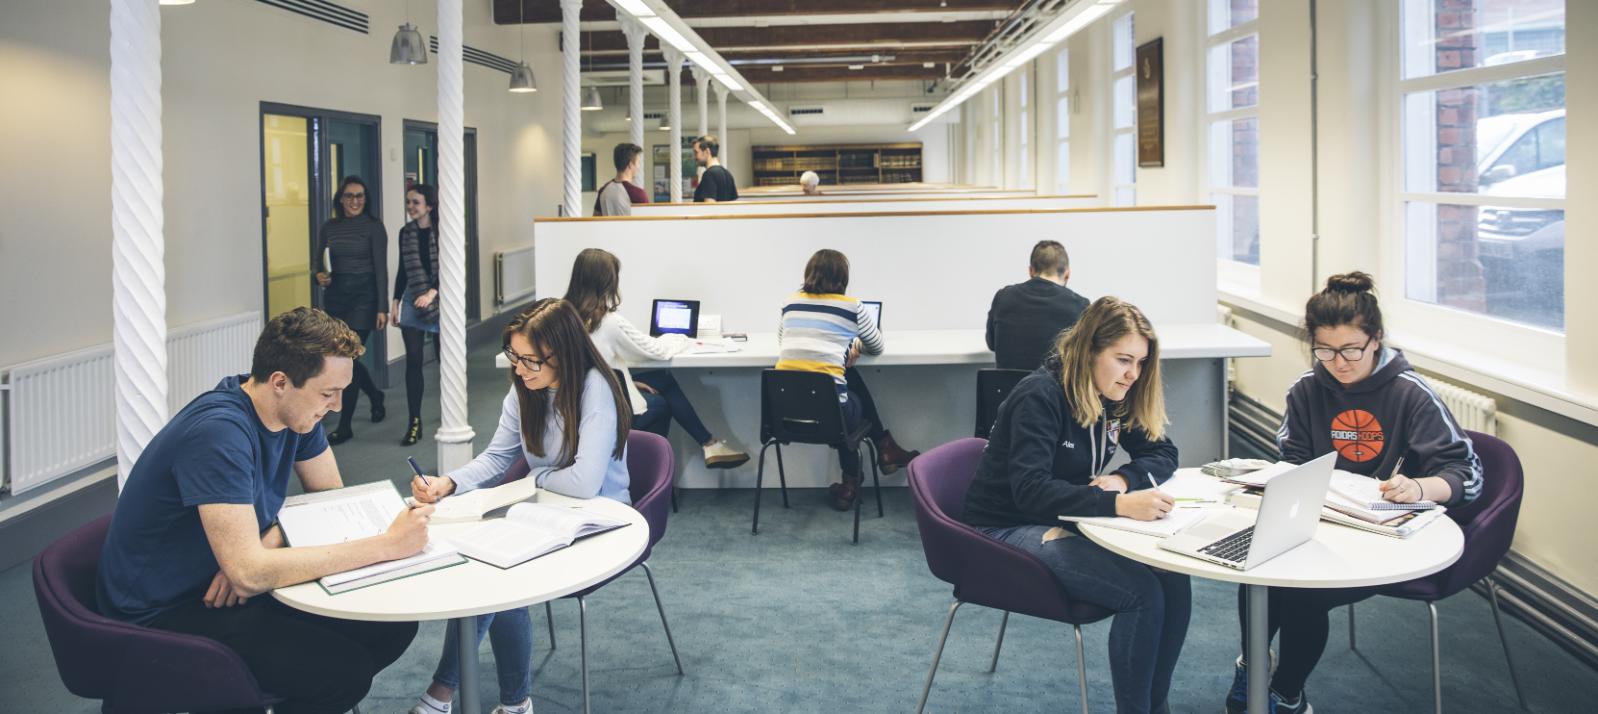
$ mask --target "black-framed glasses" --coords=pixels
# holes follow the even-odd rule
[[[341,198],[347,200],[363,200],[367,197],[365,193],[351,193],[348,192],[341,194]]]
[[[1360,361],[1368,347],[1374,338],[1370,336],[1361,347],[1350,347],[1338,349],[1323,347],[1312,348],[1312,355],[1321,362],[1331,362],[1340,354],[1346,361],[1353,362]]]
[[[509,359],[513,366],[518,365],[533,373],[540,373],[547,361],[544,359],[539,359],[529,355],[521,355],[517,353],[512,349],[507,347],[503,350],[503,354]]]

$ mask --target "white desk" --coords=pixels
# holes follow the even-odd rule
[[[365,621],[413,621],[453,619],[458,627],[461,682],[457,711],[478,712],[476,616],[526,606],[566,596],[607,580],[634,562],[647,546],[650,528],[641,513],[624,504],[602,498],[579,500],[540,490],[538,502],[555,505],[570,505],[628,521],[630,526],[586,538],[569,547],[505,570],[470,559],[463,564],[332,596],[314,582],[274,590],[271,595],[290,607],[326,617]],[[475,522],[432,526],[432,534],[446,538],[475,526]]]
[[[1433,574],[1453,564],[1463,553],[1463,534],[1455,522],[1445,516],[1408,538],[1402,540],[1321,521],[1314,539],[1245,572],[1158,548],[1159,538],[1085,523],[1080,526],[1082,534],[1114,553],[1167,571],[1247,585],[1249,614],[1246,660],[1252,663],[1268,662],[1267,602],[1266,587],[1333,588],[1371,586],[1401,582]],[[1249,714],[1265,714],[1269,667],[1249,667]]]
[[[980,329],[924,330],[885,330],[885,355],[862,357],[857,365],[875,396],[884,424],[906,448],[925,449],[971,434],[974,426],[977,369],[995,364]],[[1225,359],[1270,355],[1270,344],[1224,325],[1207,323],[1155,325],[1161,339],[1162,371],[1172,439],[1180,449],[1182,464],[1199,464],[1225,457],[1228,390]],[[670,368],[710,429],[719,438],[728,438],[753,454],[759,449],[759,369],[773,367],[778,355],[776,333],[751,333],[738,352],[719,354],[682,354],[669,361],[632,365],[633,370]],[[694,441],[675,428],[672,437],[678,460],[678,483],[688,488],[747,488],[754,485],[756,463],[729,470],[705,469]],[[836,457],[820,447],[784,449],[790,486],[820,487],[837,478]],[[882,478],[885,485],[903,485],[903,472]],[[495,360],[502,369],[509,367],[502,355]]]

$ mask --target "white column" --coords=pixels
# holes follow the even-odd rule
[[[708,102],[711,79],[711,75],[696,65],[692,70],[692,74],[696,83],[698,106],[698,136],[704,136],[710,134],[709,123],[709,111]]]
[[[681,82],[681,71],[684,55],[673,47],[665,46],[663,50],[669,82],[668,121],[670,125],[668,176],[671,202],[679,204],[682,200],[681,161],[682,125],[680,88]]]
[[[474,433],[468,421],[465,351],[466,353],[465,302],[479,297],[466,294],[463,57],[462,0],[438,0],[438,32],[439,40],[437,68],[438,136],[440,310],[440,375],[442,420],[435,437],[438,449],[438,470],[443,473],[463,466],[472,459]]]
[[[561,43],[563,59],[563,83],[564,143],[563,174],[564,180],[563,203],[565,216],[581,216],[581,143],[580,54],[579,15],[583,0],[560,0],[562,15]]]
[[[110,74],[113,262],[112,328],[113,332],[118,481],[119,491],[145,446],[167,421],[167,368],[164,272],[164,240],[160,9],[153,0],[112,0],[110,4]]]
[[[642,24],[629,16],[622,16],[621,26],[628,42],[629,60],[629,112],[631,119],[629,129],[630,141],[644,149],[639,165],[639,175],[635,177],[635,182],[647,192],[652,192],[652,185],[648,165],[650,152],[645,141],[645,133],[642,68],[644,43],[648,33]]]
[[[728,141],[727,116],[727,98],[730,90],[719,82],[715,84],[719,117],[717,135],[723,146],[723,151],[720,161],[725,168],[728,164],[728,157],[725,150]]]

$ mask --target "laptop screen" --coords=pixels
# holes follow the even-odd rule
[[[696,335],[700,301],[688,300],[654,299],[650,330],[651,337],[666,334],[682,334],[692,337]]]
[[[879,330],[882,329],[882,301],[862,301],[862,303],[872,315]]]

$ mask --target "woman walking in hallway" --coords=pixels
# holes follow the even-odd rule
[[[366,185],[360,177],[351,175],[342,180],[336,193],[336,216],[323,224],[318,234],[318,248],[313,255],[316,282],[323,287],[323,308],[328,314],[345,322],[357,335],[363,344],[374,330],[381,332],[386,327],[389,314],[386,284],[379,276],[386,275],[387,236],[383,225],[372,213]],[[380,422],[385,418],[384,393],[380,391],[363,363],[358,358],[354,364],[354,380],[344,389],[338,427],[326,436],[330,444],[336,445],[352,439],[351,422],[361,393],[365,392],[371,401],[371,421]],[[324,253],[331,264],[324,265]]]
[[[401,229],[399,237],[399,263],[393,292],[395,299],[392,312],[397,313],[405,348],[406,382],[408,425],[401,445],[413,445],[420,440],[422,433],[421,408],[423,384],[423,351],[426,335],[434,334],[435,354],[437,350],[439,281],[437,193],[435,187],[417,183],[406,192],[406,211],[411,220]]]

